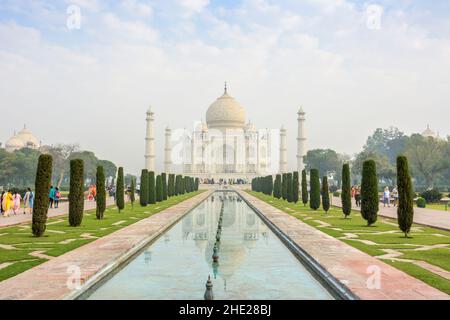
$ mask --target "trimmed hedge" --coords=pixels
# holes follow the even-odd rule
[[[83,217],[84,209],[84,161],[81,159],[75,159],[70,161],[70,180],[69,203],[69,213],[68,217],[70,226],[76,227],[81,225]]]
[[[124,195],[124,171],[123,167],[119,167],[118,172],[117,182],[116,191],[116,204],[120,214],[122,209],[123,210],[125,206]]]
[[[413,203],[413,188],[409,171],[409,167],[407,158],[403,156],[399,156],[397,159],[397,173],[398,195],[399,202],[398,203],[397,214],[397,218],[399,227],[404,233],[406,238],[410,231],[413,221],[414,212]]]
[[[103,166],[99,166],[97,167],[96,178],[96,188],[97,192],[96,201],[96,216],[99,220],[103,219],[105,210],[106,210],[106,192],[105,179],[104,170]]]
[[[361,188],[361,213],[363,218],[367,221],[367,225],[370,226],[377,221],[377,214],[379,210],[378,180],[377,176],[376,165],[375,160],[368,160],[363,163],[362,177]]]
[[[309,199],[308,198],[309,194],[308,196],[307,181],[307,177],[306,170],[302,170],[302,183],[301,181],[302,186],[301,188],[302,194],[302,202],[306,207],[306,203],[307,205]]]
[[[343,164],[342,175],[342,190],[341,195],[342,209],[343,213],[346,219],[351,213],[352,206],[351,193],[351,186],[350,167],[348,163]]]
[[[46,227],[47,216],[49,204],[49,200],[48,195],[51,184],[52,172],[53,159],[51,155],[47,154],[43,154],[39,156],[36,174],[35,184],[34,203],[32,215],[32,232],[35,237],[40,237],[44,234]]]
[[[141,172],[140,193],[140,204],[142,207],[146,207],[148,205],[149,201],[149,173],[147,169],[143,169]]]
[[[163,201],[163,184],[161,175],[158,175],[156,178],[156,201],[159,202]]]
[[[149,195],[148,199],[149,199],[148,203],[151,204],[155,204],[156,202],[156,190],[155,173],[152,171],[151,170],[148,174],[148,189]]]
[[[162,184],[163,192],[163,200],[167,200],[168,198],[168,191],[167,178],[166,173],[161,173]]]
[[[320,196],[321,192],[320,185],[319,171],[316,169],[311,169],[310,172],[310,208],[314,210],[316,210],[320,208]]]
[[[299,172],[297,171],[296,170],[293,174],[293,197],[292,201],[295,203],[298,203],[299,199]]]
[[[327,214],[330,208],[330,198],[329,193],[328,180],[326,176],[324,176],[322,182],[322,187],[321,191],[322,197],[322,203],[323,209]]]

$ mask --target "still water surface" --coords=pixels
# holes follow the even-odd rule
[[[91,293],[88,299],[195,299],[203,299],[207,278],[211,275],[215,299],[333,299],[329,293],[305,268],[247,204],[235,192],[216,192],[188,214],[123,268]],[[223,211],[222,230],[219,249],[219,263],[214,265],[212,258],[218,224],[222,205]]]

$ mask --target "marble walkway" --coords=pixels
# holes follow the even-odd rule
[[[98,278],[117,267],[133,254],[157,237],[192,208],[208,197],[212,191],[206,191],[138,222],[53,259],[4,281],[0,282],[0,300],[51,300],[70,299],[77,295],[78,291],[77,284],[83,285],[88,281]]]
[[[343,283],[356,295],[361,299],[368,300],[378,299],[385,300],[407,300],[450,299],[450,296],[373,257],[306,224],[292,216],[260,200],[244,191],[237,191],[261,212],[285,234],[309,254],[337,279]]]

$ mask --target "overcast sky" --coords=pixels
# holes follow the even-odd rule
[[[145,111],[151,104],[154,110],[158,169],[162,168],[163,159],[164,127],[191,128],[194,121],[204,119],[207,108],[223,91],[223,81],[229,82],[229,91],[246,109],[248,118],[260,128],[279,128],[282,124],[287,128],[290,168],[295,167],[296,112],[301,104],[307,113],[308,148],[330,148],[350,154],[360,151],[367,137],[378,127],[396,126],[406,133],[422,132],[427,124],[444,136],[450,131],[450,0],[382,0],[374,2],[342,0],[244,0],[240,1],[196,0],[111,1],[91,0],[50,1],[34,0],[0,0],[0,141],[4,142],[25,123],[44,144],[65,143],[80,143],[81,147],[124,166],[127,172],[137,173],[144,164]],[[79,8],[82,20],[76,19]]]

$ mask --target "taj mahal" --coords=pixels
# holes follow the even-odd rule
[[[206,122],[202,121],[196,125],[192,131],[185,134],[175,149],[171,128],[167,127],[165,131],[164,166],[164,171],[168,173],[179,171],[183,174],[206,179],[251,179],[257,176],[289,172],[288,167],[287,133],[283,125],[279,130],[259,129],[251,122],[246,120],[246,111],[238,101],[230,95],[226,84],[223,93],[209,107],[206,112]],[[155,115],[150,107],[146,119],[145,168],[150,171],[155,171],[155,148],[154,127]],[[304,167],[303,158],[307,153],[305,123],[306,119],[304,111],[301,107],[298,112],[297,161],[297,170],[302,171]],[[175,170],[175,163],[181,169]]]

